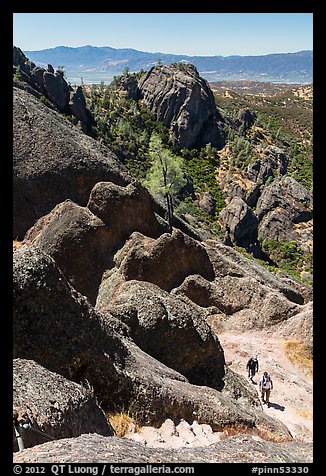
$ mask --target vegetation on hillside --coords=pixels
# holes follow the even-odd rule
[[[92,134],[95,138],[109,147],[120,159],[134,176],[142,182],[147,181],[147,186],[151,187],[148,174],[154,165],[155,159],[150,146],[153,136],[159,141],[167,156],[174,157],[174,161],[178,161],[189,183],[193,183],[195,195],[210,190],[216,202],[216,212],[214,217],[207,216],[199,207],[197,199],[183,181],[179,180],[179,190],[173,190],[173,204],[174,213],[180,216],[191,215],[199,227],[208,226],[214,236],[220,230],[216,222],[217,215],[225,205],[222,193],[215,179],[216,168],[219,162],[218,150],[210,145],[200,149],[175,151],[174,149],[166,125],[154,119],[149,111],[142,106],[141,101],[137,101],[128,97],[126,92],[120,88],[121,80],[129,76],[138,77],[144,72],[130,74],[127,70],[122,77],[115,77],[110,85],[97,85],[93,84],[90,88],[84,88],[87,104],[94,118]]]
[[[214,96],[221,111],[233,120],[236,120],[239,111],[243,108],[250,108],[257,116],[254,127],[247,131],[244,138],[251,141],[253,133],[258,130],[263,131],[264,138],[261,142],[260,146],[272,144],[280,147],[289,158],[288,173],[309,190],[313,190],[313,158],[312,113],[312,100],[294,96],[292,89],[273,96],[242,94],[231,92],[227,95],[215,92]],[[239,139],[239,135],[233,130],[228,137],[232,149]],[[248,162],[250,154],[246,154]]]
[[[209,144],[200,150],[174,150],[167,126],[161,122],[157,121],[143,105],[141,100],[131,99],[122,84],[131,79],[138,80],[144,71],[130,74],[127,69],[122,76],[115,77],[110,85],[93,85],[84,89],[88,107],[91,111],[94,119],[92,135],[111,149],[125,165],[133,175],[148,187],[154,195],[159,196],[167,202],[170,218],[173,213],[179,215],[196,227],[206,229],[213,237],[220,234],[221,230],[218,221],[219,212],[225,207],[225,196],[216,177],[217,171],[224,168],[227,172],[226,181],[230,184],[235,176],[245,179],[248,167],[260,157],[264,149],[269,145],[274,145],[282,149],[288,158],[288,174],[312,192],[313,188],[312,145],[312,100],[296,96],[291,89],[282,90],[279,94],[266,95],[214,92],[218,108],[226,119],[227,144],[224,151],[219,151]],[[312,255],[304,252],[296,242],[277,242],[273,240],[262,240],[262,249],[280,269],[300,279],[303,271],[312,272]],[[254,125],[245,127],[237,122],[239,111],[244,108],[250,109],[257,116]],[[165,180],[161,162],[155,159],[165,157],[167,167],[175,172],[177,178],[168,192],[167,185],[160,182]],[[206,214],[200,206],[200,198],[204,192],[209,192],[215,202],[215,214]],[[162,153],[158,154],[153,152],[153,140]],[[265,186],[273,180],[271,176]],[[175,163],[175,169],[170,165]],[[254,139],[258,134],[259,140]]]

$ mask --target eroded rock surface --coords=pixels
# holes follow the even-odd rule
[[[224,425],[240,422],[246,427],[255,429],[267,438],[274,434],[273,438],[286,439],[292,438],[284,425],[264,416],[257,398],[248,406],[238,405],[236,399],[230,397],[230,392],[220,392],[211,388],[190,384],[184,376],[168,367],[141,350],[128,336],[128,330],[126,326],[108,313],[104,315],[95,310],[88,301],[73,289],[66,280],[51,258],[33,247],[25,245],[14,253],[14,357],[34,360],[48,369],[74,381],[79,382],[87,380],[94,389],[95,395],[106,409],[128,408],[137,415],[144,424],[161,424],[168,418],[175,420],[182,418],[188,421],[195,418],[201,423],[210,424],[214,431],[222,429]]]
[[[26,91],[14,87],[13,138],[13,213],[14,225],[13,236],[22,238],[26,232],[39,218],[52,210],[54,206],[69,198],[80,205],[86,205],[92,188],[97,182],[107,181],[126,186],[131,181],[131,177],[112,152],[95,140],[81,132],[60,114],[50,109]]]
[[[44,463],[48,462],[73,463],[96,463],[103,462],[130,463],[223,463],[235,463],[239,462],[258,463],[307,463],[312,462],[312,444],[298,442],[278,443],[267,442],[248,435],[237,435],[204,448],[179,448],[177,452],[173,449],[159,448],[150,448],[124,438],[107,438],[97,435],[83,435],[77,438],[60,440],[35,447],[31,449],[27,449],[14,455],[14,463],[24,462],[29,463]]]
[[[212,333],[205,321],[203,312],[190,302],[184,302],[153,284],[139,281],[129,281],[120,286],[119,291],[110,303],[110,311],[128,325],[132,339],[143,350],[168,366],[185,375],[190,382],[199,385],[205,385],[216,388],[221,389],[224,372],[224,361],[223,352],[216,337]],[[128,312],[131,306],[134,312]]]
[[[219,111],[217,110],[212,92],[207,82],[199,76],[198,72],[193,65],[179,65],[173,64],[168,66],[160,65],[154,66],[142,77],[138,83],[140,94],[144,104],[154,115],[156,119],[165,123],[170,129],[176,148],[187,148],[202,147],[209,143],[213,146],[219,148],[223,147],[225,139],[223,128],[224,121]]]
[[[20,419],[25,415],[30,419],[32,428],[43,432],[56,439],[75,437],[85,433],[95,433],[107,436],[113,436],[114,432],[103,411],[98,405],[93,395],[84,387],[44,368],[32,360],[18,358],[13,361],[13,406],[18,412]],[[35,431],[27,430],[24,434],[24,443],[25,447],[33,446],[47,441],[44,437]]]

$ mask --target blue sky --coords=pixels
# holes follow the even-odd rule
[[[143,51],[195,55],[257,55],[273,53],[282,53],[313,49],[313,13],[307,13],[68,13],[15,13],[13,21],[13,44],[24,50],[38,50],[62,45],[74,47],[87,45],[100,46],[110,46],[116,48],[132,48]]]

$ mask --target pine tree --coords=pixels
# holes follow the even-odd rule
[[[183,171],[183,159],[171,153],[168,149],[163,146],[162,141],[157,133],[153,133],[150,140],[149,147],[149,154],[152,164],[147,173],[144,185],[149,188],[153,195],[157,197],[162,197],[165,199],[167,207],[167,215],[170,231],[172,234],[173,206],[173,199],[182,186],[186,185],[186,180]]]

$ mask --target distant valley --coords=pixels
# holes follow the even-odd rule
[[[121,74],[127,67],[130,72],[135,72],[142,69],[147,70],[158,63],[169,64],[176,62],[188,62],[194,64],[202,76],[209,81],[234,80],[245,80],[266,81],[290,83],[312,83],[313,52],[309,50],[292,53],[284,53],[255,56],[192,56],[145,52],[132,49],[117,49],[109,47],[96,47],[89,45],[81,47],[74,47],[59,46],[54,48],[37,51],[24,51],[27,57],[36,64],[43,65],[51,64],[55,66],[62,65],[65,69],[68,81],[78,84],[81,80],[86,84],[111,81],[114,75]]]

